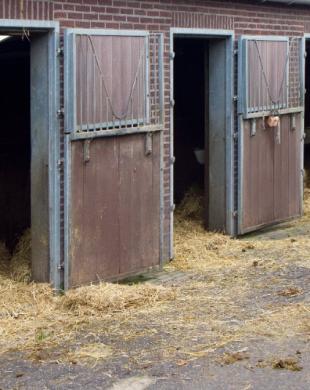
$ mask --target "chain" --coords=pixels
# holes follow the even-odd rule
[[[275,101],[272,96],[270,89],[269,83],[265,72],[264,66],[259,49],[257,42],[257,40],[255,40],[255,45],[258,55],[261,68],[263,76],[267,89],[268,94],[270,100],[273,105],[279,105],[280,101],[280,97],[283,89],[284,83],[285,77],[286,79],[288,61],[289,61],[291,51],[292,47],[292,42],[289,43],[289,49],[287,55],[283,72],[283,75],[278,94],[277,100]]]
[[[130,102],[132,98],[137,81],[144,53],[144,50],[142,46],[141,50],[139,60],[137,67],[137,69],[133,83],[130,92],[129,98],[127,103],[126,106],[125,112],[119,115],[115,113],[111,97],[109,95],[106,83],[104,76],[104,74],[101,68],[93,41],[90,35],[88,35],[88,38],[90,42],[92,50],[100,75],[103,85],[109,104],[112,114],[116,119],[121,120],[125,119],[127,117],[129,110],[130,106]]]

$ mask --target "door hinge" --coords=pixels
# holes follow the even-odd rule
[[[236,218],[238,217],[238,211],[236,210],[234,211],[233,212],[233,217]]]
[[[238,49],[234,49],[233,54],[236,55],[238,54]]]
[[[64,269],[64,263],[60,263],[57,267],[58,270],[60,271]]]
[[[173,212],[174,212],[176,207],[175,204],[172,204],[170,207],[170,211]]]
[[[146,132],[145,139],[145,156],[150,156],[152,153],[153,148],[152,141],[152,133],[148,132],[147,134]]]
[[[175,101],[176,100],[172,99],[170,101],[170,106],[173,107],[175,106]]]
[[[237,140],[238,138],[238,132],[234,132],[233,137],[234,140]]]
[[[61,168],[63,166],[64,162],[64,158],[61,158],[57,160],[57,164],[58,168]]]
[[[238,95],[236,95],[233,97],[233,101],[236,102],[237,102],[239,98]]]
[[[83,158],[84,164],[90,162],[90,148],[91,140],[89,139],[85,139],[83,145]]]
[[[64,52],[64,50],[63,46],[61,46],[57,48],[56,52],[57,56],[63,56]]]
[[[174,155],[173,157],[170,158],[170,165],[173,165],[174,164],[176,159]]]
[[[304,53],[304,58],[307,58],[308,55],[306,50]]]
[[[174,60],[175,56],[175,52],[170,52],[170,60]]]
[[[64,117],[64,109],[63,107],[57,110],[57,116],[59,119],[63,119]]]

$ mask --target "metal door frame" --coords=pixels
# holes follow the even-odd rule
[[[246,89],[247,83],[247,72],[245,76],[242,70],[247,69],[247,59],[245,55],[246,51],[244,47],[244,40],[251,39],[271,41],[289,41],[289,36],[256,35],[241,35],[238,40],[238,70],[237,74],[238,102],[237,112],[238,118],[238,183],[237,181],[238,195],[237,199],[238,205],[238,210],[237,235],[242,235],[259,229],[265,227],[272,226],[273,223],[244,229],[242,228],[243,206],[243,168],[244,164],[243,160],[244,142],[244,119],[248,119],[262,117],[262,113],[245,114],[245,106],[247,103],[247,93]],[[279,114],[287,114],[294,113],[301,114],[301,129],[304,129],[304,94],[305,76],[304,67],[305,59],[304,55],[305,47],[305,38],[308,35],[310,39],[310,34],[306,34],[304,36],[298,37],[301,41],[300,54],[300,71],[301,75],[300,90],[300,97],[301,99],[299,107],[289,107],[279,110]],[[301,138],[301,152],[300,161],[301,171],[304,167],[303,148],[304,141],[302,136]],[[303,180],[301,180],[301,205],[303,205]],[[287,219],[279,221],[275,221],[274,224],[278,224],[287,221]],[[287,77],[289,78],[289,63],[288,66],[288,73]]]
[[[49,72],[48,76],[49,86],[49,109],[48,115],[45,119],[48,124],[48,136],[45,141],[48,145],[48,187],[49,243],[49,257],[50,281],[56,290],[62,289],[60,271],[60,252],[60,197],[59,158],[59,121],[57,116],[57,112],[59,108],[60,95],[59,86],[59,67],[57,55],[57,51],[59,47],[59,22],[52,21],[30,20],[6,19],[0,19],[0,33],[7,33],[26,30],[33,32],[40,32],[49,34],[48,39],[48,56]]]
[[[174,66],[173,62],[174,56],[174,38],[178,36],[203,38],[207,39],[226,38],[226,83],[227,87],[226,94],[226,185],[226,232],[230,235],[235,236],[234,217],[234,176],[233,172],[234,162],[234,35],[234,30],[185,28],[170,28],[170,102],[172,103],[174,98]],[[170,219],[169,236],[170,238],[169,253],[170,260],[174,257],[174,247],[173,243],[174,225],[174,106],[170,103],[170,149],[169,153],[170,171]]]

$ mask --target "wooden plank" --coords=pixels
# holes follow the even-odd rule
[[[119,211],[118,194],[119,190],[118,175],[119,168],[118,163],[119,148],[117,138],[94,140],[90,146],[90,162],[84,163],[83,159],[83,142],[76,142],[72,143],[72,207],[71,240],[70,286],[73,286],[109,278],[119,274],[119,222],[118,217]]]
[[[121,137],[114,137],[93,140],[90,145],[90,162],[84,163],[83,141],[72,142],[72,207],[70,251],[70,287],[101,280],[107,280],[134,273],[159,264],[160,182],[160,133],[153,133],[152,152],[149,156],[145,154],[145,140],[146,134],[138,134]]]
[[[290,116],[282,116],[281,119],[281,139],[280,144],[275,142],[275,186],[274,184],[275,192],[275,220],[282,220],[290,217],[291,216],[289,208],[289,184],[290,180],[289,163],[289,154],[290,144],[289,140],[290,124]]]
[[[120,274],[129,273],[143,269],[159,263],[159,233],[155,234],[159,229],[159,149],[153,159],[153,151],[151,155],[145,156],[145,139],[146,135],[136,135],[131,137],[129,142],[128,137],[120,138],[120,248],[121,252],[120,259]],[[159,147],[158,142],[155,146]]]

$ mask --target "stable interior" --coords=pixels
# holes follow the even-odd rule
[[[182,36],[174,38],[174,72],[173,77],[174,103],[174,154],[175,158],[174,173],[174,200],[176,207],[184,217],[200,219],[208,230],[225,231],[226,227],[226,158],[225,143],[227,127],[227,101],[227,76],[231,70],[227,68],[227,40],[222,38],[214,38]]]
[[[176,38],[174,49],[175,53],[174,80],[174,98],[175,102],[174,113],[174,151],[175,155],[174,188],[175,203],[177,207],[189,191],[195,194],[203,200],[202,196],[207,192],[206,183],[205,171],[207,171],[208,160],[205,155],[205,149],[206,141],[208,136],[207,121],[208,112],[207,108],[208,86],[208,43],[205,39]],[[201,209],[205,213],[205,202],[202,200]]]
[[[8,249],[12,252],[23,232],[31,226],[30,168],[31,158],[30,123],[30,42],[26,39],[21,39],[21,37],[0,35],[0,85],[3,92],[0,96],[0,110],[1,122],[0,143],[0,241],[5,242]]]

